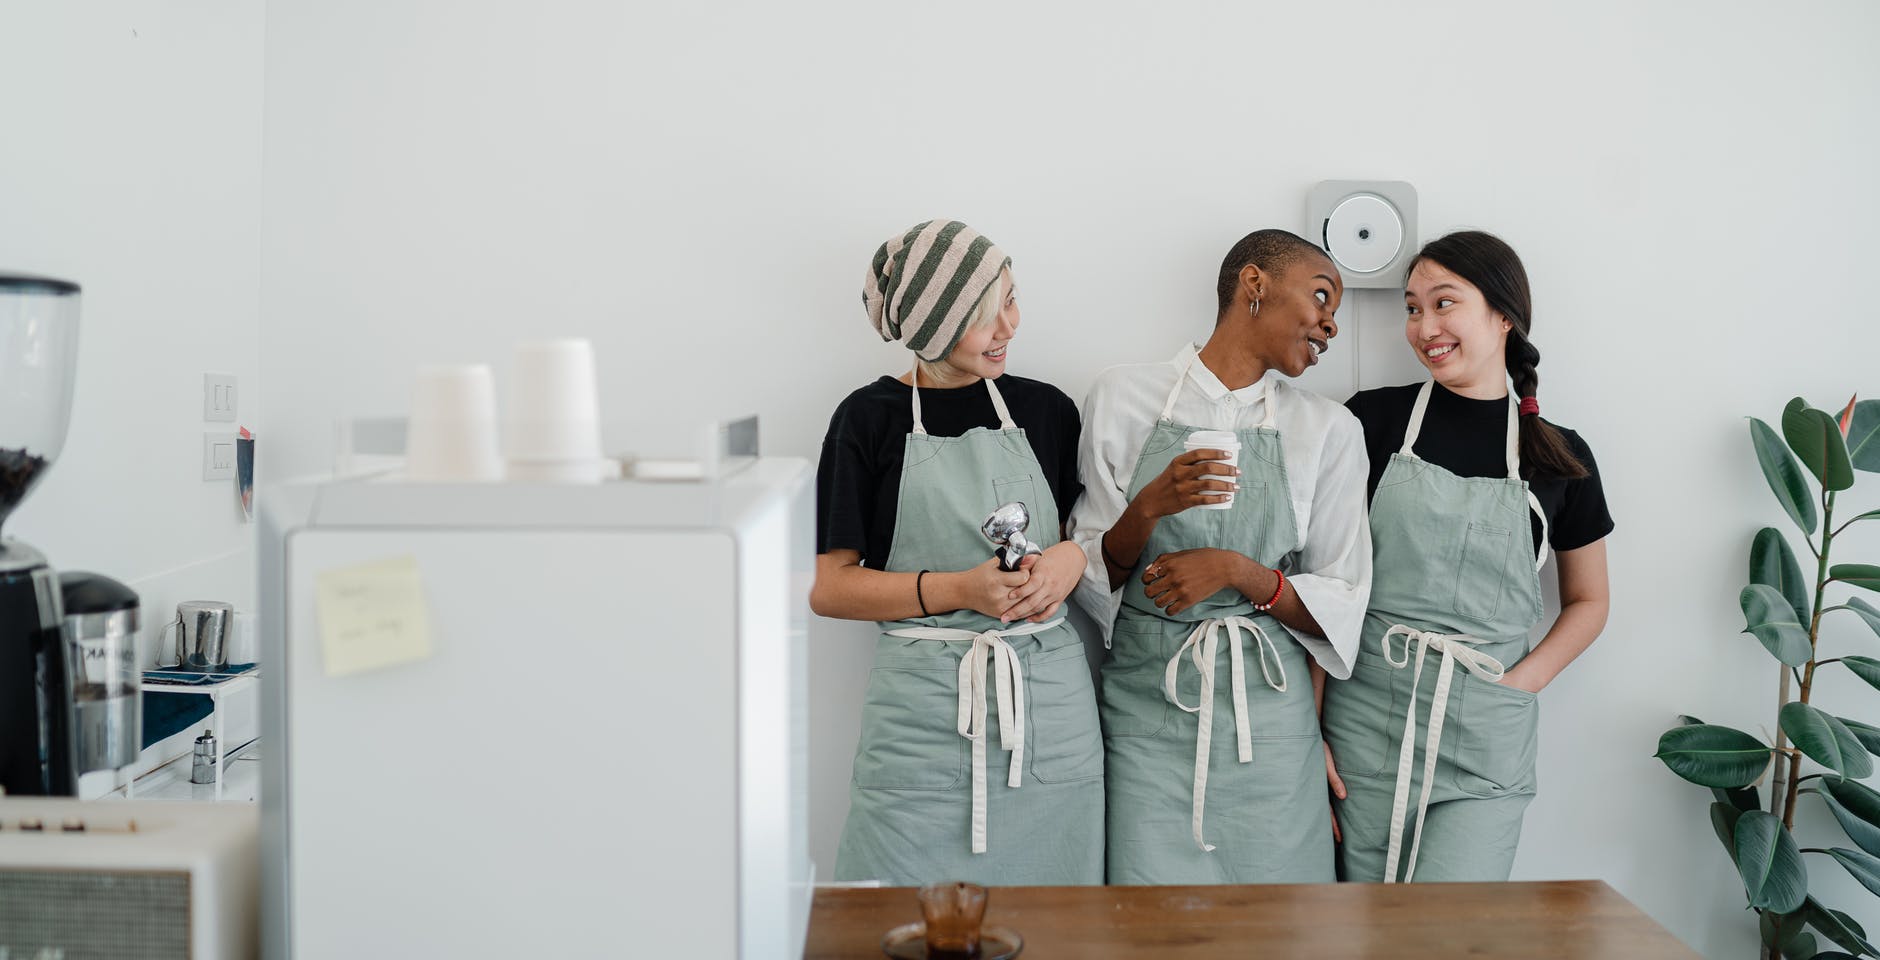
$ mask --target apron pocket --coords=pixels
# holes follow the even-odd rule
[[[1086,657],[1080,641],[1068,647],[1044,653],[1026,664],[1026,701],[1031,773],[1038,781],[1050,783],[1095,779],[1102,777],[1104,756],[1097,708]]]
[[[1537,750],[1538,704],[1537,696],[1520,689],[1484,680],[1464,672],[1461,687],[1454,692],[1458,699],[1448,716],[1458,726],[1453,759],[1455,786],[1461,793],[1482,798],[1533,792]]]
[[[1380,777],[1388,770],[1394,775],[1394,756],[1390,750],[1392,732],[1401,728],[1404,703],[1397,693],[1396,674],[1401,673],[1378,658],[1360,656],[1351,678],[1344,680],[1327,679],[1328,684],[1339,684],[1337,688],[1328,686],[1324,719],[1325,736],[1331,744],[1337,769],[1341,776]]]
[[[1460,615],[1484,622],[1495,616],[1499,606],[1505,574],[1509,567],[1508,554],[1513,542],[1512,534],[1507,530],[1481,523],[1471,523],[1466,533],[1457,574],[1454,610]]]
[[[1263,624],[1279,651],[1279,664],[1284,667],[1287,691],[1281,692],[1269,686],[1261,666],[1260,649],[1253,637],[1243,632],[1245,686],[1251,735],[1254,741],[1321,737],[1320,716],[1314,700],[1308,655],[1277,620]],[[1225,710],[1232,731],[1232,677],[1230,656],[1222,649],[1216,664],[1216,718]],[[1197,676],[1194,695],[1199,693]],[[1223,630],[1223,642],[1227,641],[1227,631]]]
[[[871,670],[866,701],[863,708],[861,736],[854,766],[854,783],[861,788],[912,790],[952,790],[966,782],[970,742],[957,732],[957,660],[940,657],[931,668],[877,667]]]
[[[1108,737],[1154,737],[1165,729],[1172,706],[1167,703],[1162,690],[1163,674],[1174,647],[1165,636],[1164,629],[1189,629],[1179,624],[1166,624],[1149,617],[1138,617],[1125,611],[1115,623],[1109,657],[1102,670],[1100,696],[1102,731]]]
[[[1036,498],[1034,479],[1029,475],[994,479],[993,486],[996,507],[1011,502],[1019,502],[1024,504],[1031,516],[1037,517],[1039,504]],[[1028,530],[1028,540],[1032,531]]]

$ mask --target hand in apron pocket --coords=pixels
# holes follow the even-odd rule
[[[1462,686],[1456,692],[1461,701],[1450,713],[1459,727],[1454,756],[1455,786],[1462,793],[1478,797],[1494,797],[1533,792],[1536,784],[1535,769],[1537,755],[1538,699],[1535,694],[1459,671]]]

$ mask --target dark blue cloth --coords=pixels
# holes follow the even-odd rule
[[[202,693],[164,692],[145,691],[143,695],[142,747],[146,748],[198,723],[213,712],[213,698]],[[206,685],[254,669],[255,663],[233,664],[214,674],[193,671],[173,670],[147,671],[144,676],[148,679],[160,679],[192,686]]]

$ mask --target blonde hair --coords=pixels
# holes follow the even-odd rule
[[[968,334],[993,324],[998,318],[1003,309],[1006,291],[1011,287],[1011,273],[1008,267],[1001,271],[977,303],[962,329],[960,340]],[[932,361],[917,358],[916,363],[922,384],[927,385],[957,378],[961,372],[949,362],[950,352],[948,356]]]

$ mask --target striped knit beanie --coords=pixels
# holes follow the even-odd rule
[[[929,363],[946,357],[956,345],[981,298],[1011,260],[989,240],[959,221],[932,220],[919,224],[889,239],[875,252],[865,283],[863,300],[871,323],[884,341],[900,342]]]

